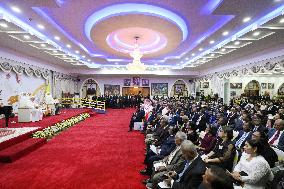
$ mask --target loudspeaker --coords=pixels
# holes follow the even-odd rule
[[[189,83],[193,83],[195,81],[192,80],[188,80]]]

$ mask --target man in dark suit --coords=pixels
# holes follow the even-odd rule
[[[155,170],[153,170],[153,174],[149,180],[148,181],[147,187],[149,187],[153,189],[156,189],[157,187],[158,182],[161,181],[163,175],[169,173],[167,172],[172,171],[181,172],[183,168],[184,162],[185,161],[183,157],[182,158],[181,146],[182,142],[186,140],[187,139],[187,135],[183,132],[179,131],[175,136],[175,140],[176,148],[167,156],[163,159],[164,160],[154,162],[154,166],[156,166]]]
[[[277,119],[274,124],[274,128],[271,129],[268,134],[269,139],[268,143],[272,146],[273,146],[283,151],[284,151],[284,136],[283,132],[284,128],[284,120],[280,119]]]
[[[196,122],[196,129],[198,129],[200,133],[200,131],[205,131],[205,130],[207,126],[206,123],[207,125],[208,120],[205,114],[205,109],[201,109],[199,118],[198,119]]]
[[[187,140],[185,140],[181,145],[181,149],[183,157],[185,158],[186,162],[183,169],[180,173],[177,173],[173,171],[172,171],[167,174],[167,178],[162,182],[174,189],[197,189],[201,183],[202,181],[202,175],[206,172],[206,168],[205,164],[201,158],[198,154],[196,149],[194,145],[191,141]],[[161,187],[161,183],[159,183],[160,188]]]
[[[237,113],[235,108],[231,108],[231,111],[229,115],[228,116],[228,126],[236,124],[235,123],[235,119],[237,119],[239,117]]]
[[[252,119],[254,127],[252,131],[255,132],[257,131],[262,132],[266,132],[267,134],[268,130],[264,125],[261,125],[261,120],[264,119],[260,116],[262,115],[256,114],[255,113]]]

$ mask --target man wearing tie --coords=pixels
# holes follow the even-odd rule
[[[179,173],[172,171],[167,174],[167,178],[166,178],[163,183],[168,187],[161,187],[162,183],[159,183],[159,187],[163,188],[184,189],[196,189],[201,184],[202,180],[202,175],[206,172],[206,168],[205,164],[201,158],[198,154],[196,149],[194,145],[191,141],[187,140],[186,140],[181,144],[181,148],[182,154],[186,161],[183,170]]]
[[[284,137],[283,133],[284,125],[284,120],[280,119],[278,119],[275,121],[274,128],[271,129],[268,134],[269,139],[268,143],[272,146],[274,146],[283,151],[284,151]]]

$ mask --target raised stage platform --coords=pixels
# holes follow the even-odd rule
[[[5,126],[5,120],[0,118],[0,162],[10,163],[31,152],[35,150],[47,142],[45,139],[39,139],[31,138],[32,133],[36,132],[38,130],[42,130],[42,129],[53,125],[57,123],[83,113],[91,113],[93,109],[62,109],[60,115],[48,116],[43,118],[43,120],[37,122],[21,123],[17,123],[18,117],[10,118],[9,122],[9,126],[7,129]]]

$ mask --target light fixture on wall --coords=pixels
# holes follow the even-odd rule
[[[130,53],[130,55],[133,59],[132,63],[130,63],[127,65],[127,69],[130,71],[134,71],[137,72],[146,70],[146,68],[145,64],[142,63],[141,60],[140,60],[143,55],[140,50],[138,45],[138,41],[139,37],[138,36],[134,36],[135,40],[134,48],[133,52]]]

